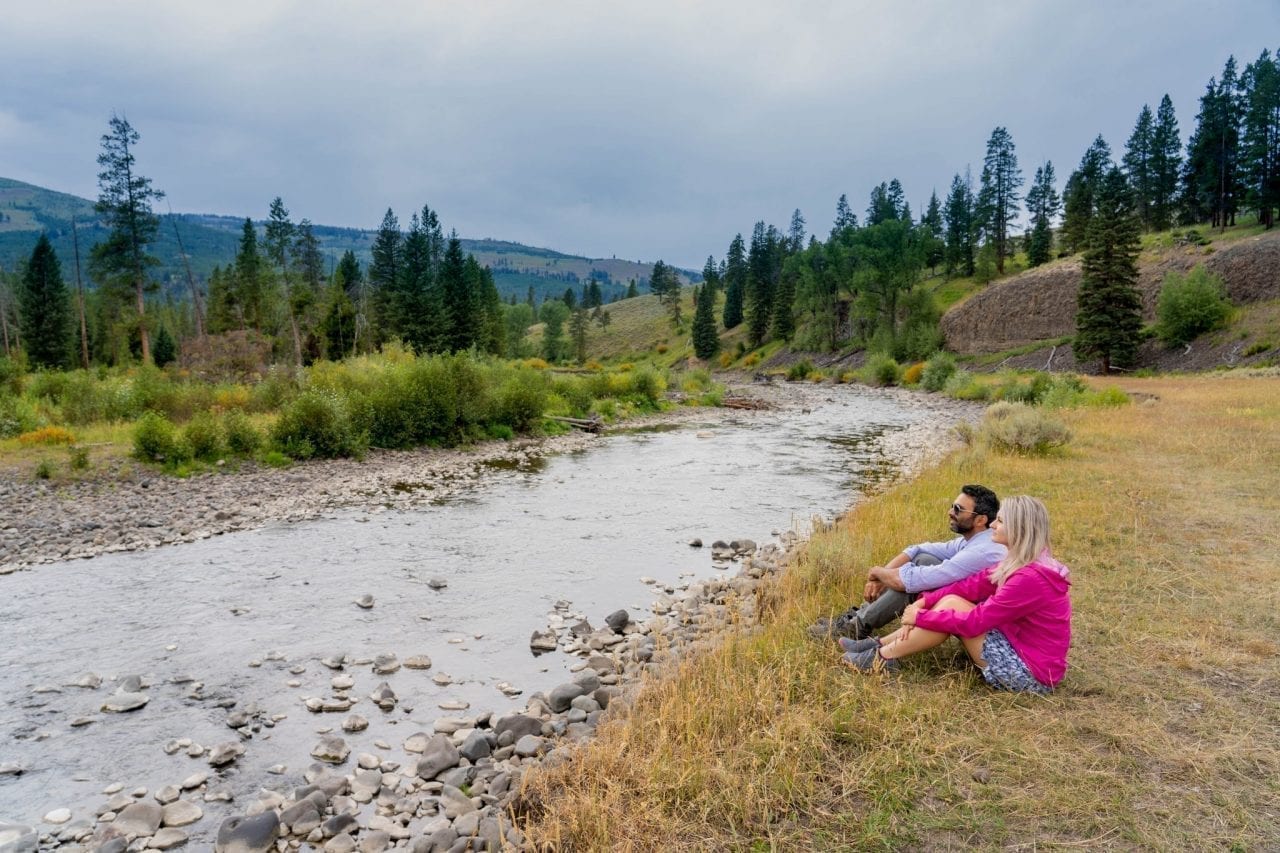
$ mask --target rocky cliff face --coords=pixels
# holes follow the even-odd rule
[[[940,323],[949,349],[962,354],[997,352],[1044,340],[1075,334],[1076,297],[1081,277],[1080,259],[1074,257],[1022,273],[993,285],[949,310]],[[1205,254],[1205,247],[1193,246],[1142,253],[1139,285],[1146,320],[1154,320],[1156,300],[1166,274],[1171,271],[1186,272],[1199,263],[1224,279],[1229,298],[1237,304],[1280,298],[1280,230],[1231,243]]]

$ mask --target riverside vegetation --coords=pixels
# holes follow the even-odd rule
[[[1280,821],[1271,805],[1280,795],[1280,659],[1274,611],[1280,548],[1271,528],[1280,504],[1272,482],[1280,456],[1276,378],[1225,376],[1125,380],[1143,402],[1123,407],[1079,407],[1057,413],[1074,438],[1068,446],[1041,453],[1004,454],[993,445],[991,415],[967,447],[931,470],[853,509],[837,527],[817,532],[760,602],[761,626],[729,631],[724,642],[644,686],[628,715],[602,726],[598,739],[532,780],[524,795],[529,838],[562,850],[1001,848],[1025,844],[1153,849],[1269,849],[1280,837]],[[1076,616],[1070,671],[1050,698],[992,693],[975,674],[953,665],[963,652],[950,643],[908,665],[901,679],[853,677],[838,664],[839,650],[810,642],[803,631],[816,615],[840,612],[861,593],[861,567],[885,561],[906,542],[937,538],[940,517],[958,482],[986,482],[1001,493],[1034,492],[1054,509],[1054,552],[1072,567]]]

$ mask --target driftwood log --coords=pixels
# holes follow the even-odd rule
[[[721,405],[726,408],[746,410],[767,410],[773,407],[763,400],[756,398],[744,396],[727,396],[722,399]]]
[[[593,433],[600,433],[604,425],[603,421],[598,415],[588,419],[575,418],[556,416],[546,416],[550,420],[565,423],[577,429]]]

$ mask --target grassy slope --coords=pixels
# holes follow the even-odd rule
[[[1277,644],[1280,543],[1273,523],[1280,509],[1273,476],[1280,462],[1280,378],[1206,377],[1122,381],[1122,387],[1155,397],[1125,408],[1068,413],[1077,439],[1062,457],[1022,458],[965,453],[859,507],[835,531],[818,534],[778,586],[763,630],[739,634],[668,679],[649,683],[632,718],[616,721],[571,761],[538,777],[531,792],[544,817],[530,832],[565,849],[956,849],[1009,847],[1171,849],[1273,849],[1280,837],[1280,648]],[[1044,497],[1053,515],[1055,552],[1074,568],[1075,631],[1070,673],[1048,700],[992,693],[962,664],[954,642],[910,662],[899,680],[853,674],[838,665],[836,647],[811,643],[802,630],[818,614],[838,611],[859,594],[863,566],[888,559],[905,543],[940,535],[946,504],[962,482],[986,482],[1004,494],[1029,493]]]

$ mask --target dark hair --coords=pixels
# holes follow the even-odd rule
[[[986,516],[988,527],[994,521],[1000,507],[1000,502],[995,492],[985,486],[972,484],[962,486],[961,492],[974,500],[974,514]]]

